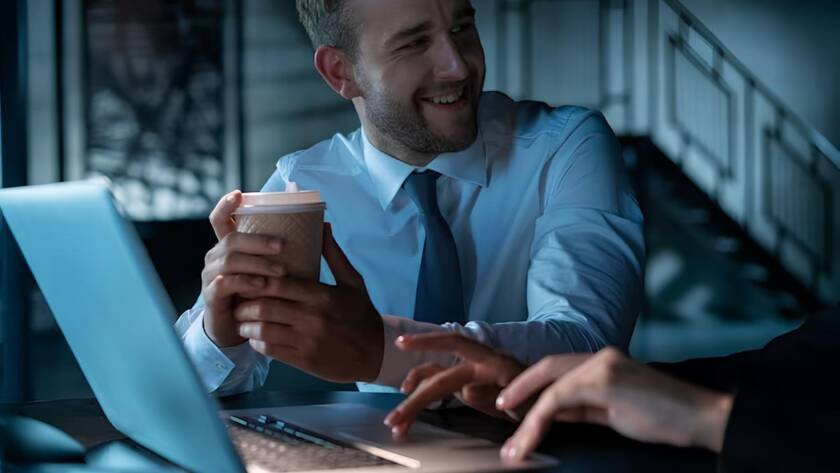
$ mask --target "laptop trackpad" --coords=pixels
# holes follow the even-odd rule
[[[338,430],[338,435],[348,435],[384,447],[403,447],[421,444],[426,446],[438,443],[466,442],[470,443],[487,442],[476,438],[445,430],[423,423],[415,423],[411,428],[405,438],[395,439],[387,426],[381,425],[371,425],[343,427]]]

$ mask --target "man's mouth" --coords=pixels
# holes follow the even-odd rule
[[[462,101],[466,95],[466,86],[462,86],[456,89],[440,95],[425,97],[422,100],[438,105],[451,105]]]

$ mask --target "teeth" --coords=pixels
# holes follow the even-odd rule
[[[430,99],[433,103],[438,104],[450,104],[456,102],[460,98],[463,93],[463,89],[456,93],[444,96],[434,97]]]

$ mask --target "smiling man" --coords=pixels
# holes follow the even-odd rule
[[[254,389],[263,383],[270,359],[279,360],[326,379],[398,386],[413,367],[436,371],[457,362],[454,355],[397,351],[392,342],[403,333],[455,331],[507,352],[527,365],[551,353],[595,352],[608,345],[626,348],[640,307],[644,250],[641,215],[624,174],[618,142],[601,115],[578,107],[553,108],[537,102],[517,102],[499,93],[482,92],[486,63],[471,4],[465,0],[297,0],[300,17],[315,46],[314,65],[331,89],[354,104],[362,127],[347,135],[339,134],[308,149],[281,158],[262,191],[283,191],[289,181],[323,193],[332,230],[326,233],[321,283],[298,280],[271,266],[262,255],[282,253],[282,242],[235,232],[231,215],[242,195],[236,190],[221,200],[210,218],[220,242],[207,254],[202,293],[204,301],[178,319],[177,327],[208,388],[224,394]],[[496,393],[477,392],[464,401],[478,408],[491,409]]]

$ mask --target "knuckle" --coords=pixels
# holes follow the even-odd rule
[[[218,274],[214,279],[214,284],[218,290],[229,290],[233,279],[222,274]]]
[[[220,241],[219,245],[223,247],[226,250],[233,248],[237,246],[240,240],[240,233],[235,231],[229,233]]]
[[[271,311],[268,302],[263,300],[256,303],[253,310],[255,315],[257,319],[262,320],[266,320]]]
[[[227,253],[221,258],[220,265],[223,271],[230,271],[236,260],[234,253]]]
[[[622,353],[618,349],[611,347],[607,347],[599,352],[598,355],[600,363],[604,366],[606,372],[609,376],[617,372],[624,357]]]
[[[313,334],[321,334],[326,332],[328,325],[322,314],[318,314],[313,317],[311,317],[310,324],[311,329]]]
[[[216,245],[209,250],[205,253],[204,260],[205,266],[209,265],[213,260],[215,255],[216,249]]]
[[[615,364],[603,364],[597,372],[596,378],[591,382],[597,389],[603,389],[614,384],[618,375],[618,370]]]
[[[205,286],[209,285],[213,278],[211,276],[209,268],[206,266],[201,270],[201,275],[202,287],[207,287]]]
[[[335,298],[332,291],[325,290],[321,290],[318,297],[319,302],[322,307],[329,307],[335,302]]]
[[[209,285],[210,286],[211,286],[214,293],[216,293],[220,287],[221,288],[226,282],[226,278],[221,274],[219,274],[212,278],[212,279]]]
[[[267,324],[263,322],[256,322],[253,326],[253,331],[254,337],[259,339],[265,341],[269,332]]]
[[[551,357],[546,357],[537,362],[534,368],[535,371],[542,375],[550,374],[553,370],[554,360],[555,362],[554,356],[549,356]]]
[[[259,238],[260,238],[259,243],[264,246],[268,247],[272,245],[277,239],[278,238],[267,235],[260,235]]]
[[[608,361],[613,362],[617,361],[622,356],[619,350],[612,346],[608,346],[599,351],[602,358]]]

